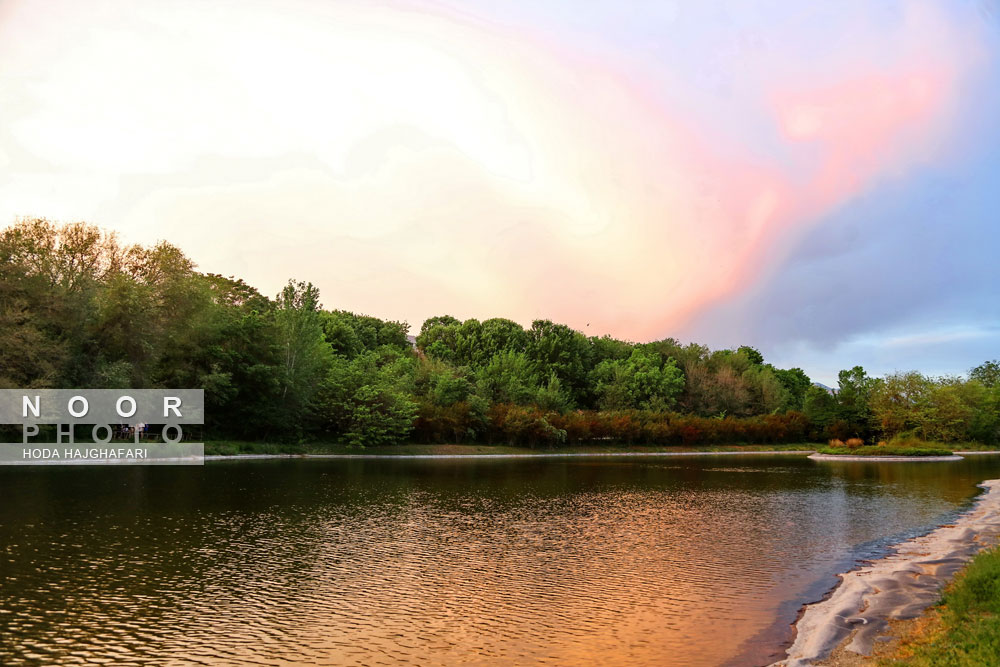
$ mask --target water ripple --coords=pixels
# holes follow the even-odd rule
[[[819,595],[843,565],[891,535],[923,529],[973,495],[976,481],[997,472],[1000,463],[983,458],[942,471],[937,465],[871,464],[836,469],[803,459],[735,458],[724,463],[693,460],[670,466],[639,460],[217,462],[195,471],[185,468],[0,471],[7,502],[0,511],[0,664],[488,665],[507,664],[761,664],[779,654],[799,605]]]

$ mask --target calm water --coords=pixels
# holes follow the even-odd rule
[[[882,554],[887,544],[927,530],[967,504],[983,479],[1000,477],[1000,456],[937,464],[819,463],[793,456],[716,457],[481,460],[342,460],[213,462],[202,468],[3,468],[0,477],[0,663],[285,664],[645,664],[668,665],[764,664],[781,655],[800,604],[819,598],[856,559]]]

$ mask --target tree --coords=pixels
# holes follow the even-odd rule
[[[544,385],[538,388],[533,398],[533,403],[538,406],[541,410],[552,412],[564,413],[568,411],[573,407],[573,403],[572,399],[564,389],[561,382],[557,376],[553,374],[549,378],[548,382]]]
[[[120,270],[122,252],[114,235],[101,232],[98,228],[78,223],[58,226],[44,219],[21,219],[0,233],[0,385],[20,387],[85,386],[93,380],[94,352],[89,330],[94,310],[94,301],[106,279]]]
[[[747,357],[750,362],[755,365],[763,365],[764,361],[763,355],[755,348],[748,346],[742,346],[737,349],[737,353],[740,353]]]
[[[856,366],[849,370],[842,370],[838,375],[838,383],[839,389],[837,396],[839,418],[846,422],[851,433],[856,437],[863,437],[867,434],[873,419],[871,404],[872,392],[879,385],[879,381],[869,377],[861,366]]]
[[[579,402],[586,398],[590,349],[588,339],[580,333],[565,325],[555,324],[548,320],[535,320],[528,332],[529,341],[527,349],[528,355],[538,373],[545,378],[553,374],[558,378],[574,401]]]
[[[992,445],[1000,444],[1000,385],[995,385],[991,387],[985,387],[979,402],[976,406],[968,429],[969,439]],[[972,385],[975,381],[966,384]]]
[[[528,344],[528,335],[521,325],[508,319],[500,318],[492,318],[484,321],[475,331],[475,337],[471,336],[472,332],[471,328],[464,335],[470,337],[464,344],[468,348],[467,359],[469,364],[474,368],[478,368],[488,363],[496,355],[503,352],[525,352]]]
[[[341,438],[350,445],[359,447],[396,444],[404,440],[412,429],[417,410],[416,404],[412,399],[413,359],[391,346],[384,346],[372,351],[368,351],[350,360],[339,356],[332,360],[328,374],[320,386],[312,405],[313,420],[321,432]]]
[[[424,397],[435,406],[448,407],[460,402],[467,401],[472,392],[473,385],[463,372],[444,362],[433,358],[422,358],[417,362],[414,380],[415,393],[419,396]]]
[[[830,426],[838,417],[838,405],[833,395],[825,389],[811,384],[806,390],[803,402],[803,411],[809,419],[819,430],[823,430]]]
[[[976,409],[981,402],[986,389],[979,383],[965,383],[957,378],[943,378],[932,384],[927,399],[926,414],[917,428],[923,437],[931,441],[954,442],[968,440],[970,436],[970,429]]]
[[[536,395],[539,382],[532,363],[523,352],[505,351],[494,355],[487,365],[476,371],[476,381],[477,393],[491,403],[511,403],[523,405],[529,403]]]
[[[978,381],[988,388],[1000,386],[1000,361],[996,360],[988,361],[970,370],[970,378]]]
[[[325,340],[320,312],[319,291],[310,283],[289,281],[277,298],[277,305],[274,313],[277,329],[280,354],[280,399],[294,425],[299,424],[302,413],[319,383],[326,373],[332,361],[332,350]]]
[[[834,437],[908,434],[937,440],[1000,443],[1000,360],[988,361],[970,370],[968,380],[902,373],[875,380],[859,366],[841,372],[836,397],[812,386],[801,368],[777,369],[752,347],[715,351],[669,338],[640,345],[606,336],[589,338],[565,325],[537,319],[528,330],[507,318],[463,321],[443,314],[423,322],[414,353],[408,339],[408,324],[340,310],[324,311],[312,284],[290,281],[273,301],[240,280],[197,272],[191,260],[171,244],[123,246],[114,236],[87,224],[58,225],[42,219],[24,219],[0,231],[0,387],[202,387],[206,398],[206,430],[214,437],[333,437],[355,445],[384,444],[406,439],[415,422],[426,441],[498,435],[535,443],[594,437],[619,418],[627,440],[659,419],[654,415],[565,414],[573,408],[619,410],[678,410],[706,417],[753,417],[802,408],[818,431]],[[787,419],[755,419],[753,428],[798,420],[793,414]]]
[[[205,390],[205,414],[207,431],[218,437],[266,438],[278,432],[290,430],[280,397],[281,388],[279,335],[273,312],[274,304],[255,289],[240,281],[210,274],[207,278],[218,320],[216,340],[206,347],[209,372],[202,375],[200,384]]]
[[[787,404],[783,407],[787,410],[802,410],[808,389],[812,386],[812,382],[802,369],[798,368],[786,369],[778,369],[768,366],[787,392]]]
[[[773,369],[768,365],[753,364],[743,372],[742,377],[750,393],[750,400],[747,411],[751,414],[773,414],[786,407],[789,402],[789,393],[779,379]]]
[[[627,360],[603,360],[593,371],[595,389],[598,396],[598,404],[601,409],[617,410],[631,408],[663,410],[673,407],[684,386],[684,377],[672,358],[664,361],[653,350],[635,349]]]
[[[879,428],[886,437],[892,437],[922,426],[926,420],[932,384],[926,377],[916,372],[890,374],[882,381],[874,384],[870,393],[870,406],[871,414]]]
[[[444,315],[430,318],[424,322],[416,339],[418,349],[435,358],[455,362],[457,345],[457,335],[461,322],[452,316]]]
[[[334,354],[352,359],[365,350],[365,346],[355,327],[355,319],[352,315],[341,312],[329,312],[323,311],[322,316],[323,330],[324,336]]]
[[[635,347],[633,344],[615,339],[607,335],[600,337],[590,337],[591,353],[591,360],[595,369],[602,362],[606,360],[614,361],[627,359],[631,355],[632,351]],[[657,344],[652,344],[647,347],[664,358],[669,358],[670,354],[662,354]]]

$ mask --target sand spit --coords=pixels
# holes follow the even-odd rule
[[[933,462],[956,461],[964,459],[960,455],[941,456],[863,456],[841,455],[830,455],[815,453],[809,456],[810,459],[822,461],[848,461],[871,462]]]
[[[797,638],[787,652],[788,658],[773,664],[784,667],[802,667],[827,658],[838,645],[845,644],[843,650],[861,655],[871,655],[873,644],[889,627],[888,621],[915,618],[937,601],[941,587],[979,551],[1000,541],[1000,480],[989,480],[979,485],[987,491],[979,497],[972,508],[952,524],[939,527],[927,535],[901,543],[892,555],[842,575],[842,582],[828,599],[808,606],[796,624]]]

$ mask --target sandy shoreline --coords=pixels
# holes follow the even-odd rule
[[[936,462],[955,461],[962,460],[964,457],[956,454],[949,456],[863,456],[841,455],[832,455],[813,453],[808,458],[820,461],[833,461],[886,462]]]
[[[939,527],[926,535],[898,544],[894,553],[870,564],[840,575],[842,581],[826,600],[807,606],[796,624],[797,637],[787,652],[788,658],[773,664],[782,667],[801,667],[807,665],[859,664],[860,657],[872,655],[877,642],[883,642],[896,622],[917,618],[939,599],[940,589],[981,549],[1000,541],[1000,480],[989,480],[980,484],[986,491],[978,497],[970,510],[959,517],[955,523]]]

